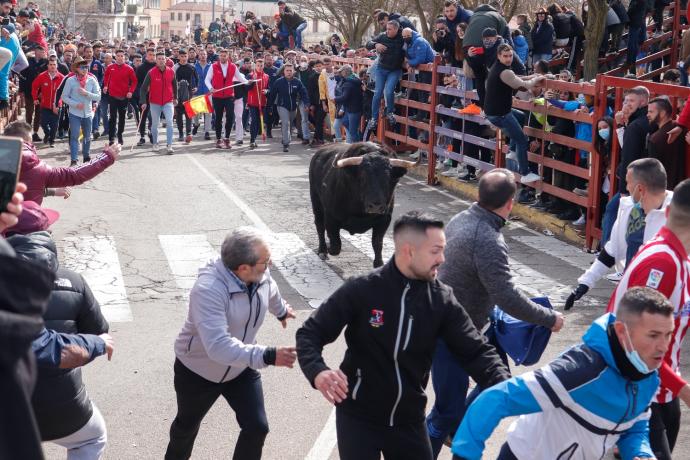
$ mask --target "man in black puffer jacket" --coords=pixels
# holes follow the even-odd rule
[[[367,49],[376,49],[377,55],[374,72],[375,92],[372,103],[372,117],[366,130],[373,130],[376,125],[379,113],[381,97],[385,97],[386,115],[390,126],[395,125],[394,110],[394,90],[402,75],[402,67],[405,55],[401,24],[394,20],[389,20],[386,25],[386,31],[371,39],[366,45]]]
[[[424,420],[427,398],[424,390],[428,382],[432,358],[437,339],[443,339],[454,357],[481,387],[488,387],[507,379],[510,374],[495,350],[474,326],[469,316],[453,295],[452,289],[437,279],[437,269],[444,261],[445,239],[442,222],[414,211],[399,217],[394,226],[395,255],[387,264],[367,275],[349,279],[319,307],[297,332],[296,341],[300,367],[312,386],[320,391],[329,402],[336,403],[336,425],[340,458],[346,460],[378,458],[382,452],[385,458],[431,460],[432,451]],[[331,370],[322,358],[323,347],[337,339],[344,327],[347,349],[339,370]]]
[[[44,367],[39,364],[39,373],[32,399],[34,412],[43,441],[51,440],[83,458],[98,459],[104,451],[107,439],[105,422],[99,410],[89,399],[81,374],[81,369],[61,369],[53,367]],[[16,235],[8,238],[18,257],[49,268],[56,276],[52,291],[48,300],[48,305],[43,317],[47,328],[64,333],[107,334],[109,325],[101,312],[100,307],[83,277],[75,272],[58,266],[56,245],[48,232],[37,232],[24,235]]]

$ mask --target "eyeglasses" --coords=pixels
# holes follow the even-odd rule
[[[79,70],[88,70],[88,66],[79,66],[79,68],[78,66]]]
[[[270,258],[263,262],[256,262],[255,265],[266,265],[267,267],[271,265],[272,264],[272,260]]]

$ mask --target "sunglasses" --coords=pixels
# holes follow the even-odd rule
[[[86,65],[81,65],[77,68],[79,68],[79,70],[88,70],[88,66]]]

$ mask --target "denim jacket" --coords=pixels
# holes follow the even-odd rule
[[[100,101],[101,97],[101,90],[97,78],[91,74],[87,74],[87,79],[85,87],[87,94],[82,96],[79,92],[80,86],[76,76],[69,77],[66,82],[62,94],[62,99],[69,107],[69,114],[84,118],[89,118],[93,117],[92,103]],[[76,105],[83,102],[84,106],[82,109],[78,109]]]

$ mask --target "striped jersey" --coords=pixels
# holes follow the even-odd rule
[[[685,249],[674,233],[664,226],[657,235],[641,247],[626,269],[624,275],[613,294],[606,311],[616,313],[620,300],[628,289],[637,286],[644,286],[652,288],[664,294],[673,305],[675,326],[672,339],[660,370],[661,384],[656,400],[659,404],[672,401],[685,383],[680,377],[679,369],[681,346],[689,325],[690,311],[690,296],[687,291],[690,284],[690,263]]]

